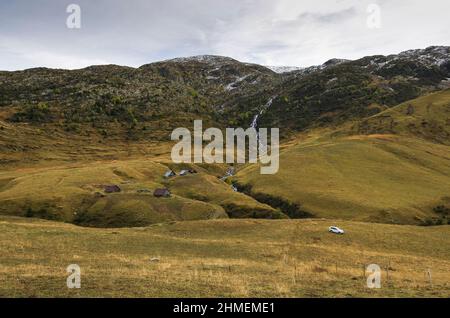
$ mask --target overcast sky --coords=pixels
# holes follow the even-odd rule
[[[423,48],[432,45],[450,45],[450,0],[226,0],[24,0],[0,0],[0,70],[15,70],[41,66],[57,68],[79,68],[95,64],[116,64],[136,67],[150,62],[183,56],[209,54],[229,56],[242,61],[268,65],[307,66],[321,64],[332,57],[354,59],[368,55],[397,53],[408,49]],[[66,11],[68,4],[78,4],[81,9],[81,29],[70,29],[65,25],[69,15]],[[375,11],[368,12],[369,4],[376,4],[380,7],[381,28],[374,28]],[[372,24],[366,24],[370,15]]]

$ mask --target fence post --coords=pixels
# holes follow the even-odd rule
[[[386,272],[387,276],[386,279],[388,283],[389,281],[389,274],[390,264],[391,264],[389,259],[388,264],[386,268]]]
[[[427,272],[428,277],[429,281],[431,287],[433,287],[432,280],[432,276],[431,269],[428,269]]]

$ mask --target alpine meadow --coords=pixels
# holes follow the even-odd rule
[[[13,298],[105,297],[196,298],[330,298],[364,297],[375,298],[450,298],[450,46],[444,40],[433,46],[414,47],[392,54],[391,38],[382,33],[391,16],[386,12],[385,24],[376,27],[377,50],[387,55],[350,55],[343,52],[370,47],[356,28],[341,42],[321,33],[358,14],[356,9],[333,13],[299,13],[293,19],[279,20],[265,17],[272,11],[253,0],[226,14],[231,6],[212,1],[204,8],[193,4],[191,9],[205,19],[199,21],[177,0],[176,9],[166,23],[165,8],[152,20],[175,29],[151,29],[137,12],[111,1],[113,9],[105,9],[105,18],[117,17],[119,27],[107,29],[113,40],[99,37],[108,26],[97,25],[90,4],[62,8],[62,34],[81,46],[70,48],[71,54],[87,65],[71,67],[63,57],[36,52],[31,68],[21,59],[33,60],[9,39],[23,37],[18,17],[8,30],[0,21],[0,60],[0,92],[0,297]],[[306,67],[282,67],[298,61],[290,57],[304,55],[316,58],[292,38],[282,36],[299,27],[303,33],[317,31],[317,37],[303,39],[336,56],[322,64]],[[251,19],[239,24],[241,34],[229,29],[235,13]],[[148,47],[136,44],[147,41],[155,48],[147,62],[136,65]],[[41,46],[63,46],[54,33]],[[398,36],[400,43],[423,43]],[[1,18],[15,6],[2,6]],[[203,36],[190,40],[197,30],[200,24]],[[56,1],[44,0],[43,5],[51,9]],[[252,54],[242,54],[245,46],[252,46]],[[277,28],[277,40],[272,40],[271,28]],[[210,6],[216,9],[206,17],[202,15]],[[179,35],[187,19],[190,27]],[[138,27],[147,38],[137,38]],[[259,9],[247,13],[250,3]],[[201,50],[211,55],[190,55]]]

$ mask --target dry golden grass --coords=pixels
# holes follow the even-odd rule
[[[450,226],[430,228],[373,224],[343,221],[337,223],[348,232],[342,237],[327,233],[327,227],[337,221],[317,220],[284,220],[274,221],[252,220],[216,220],[160,224],[145,228],[119,229],[88,229],[60,223],[30,219],[0,217],[0,296],[15,297],[253,297],[423,297],[450,297]],[[381,289],[373,290],[367,288],[363,268],[370,263],[378,264],[383,268]],[[79,264],[82,272],[81,289],[67,289],[66,284],[66,267],[70,264]],[[431,284],[426,273],[430,268],[432,275]],[[159,262],[151,262],[151,258],[158,258]]]

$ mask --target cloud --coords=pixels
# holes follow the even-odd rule
[[[355,8],[351,6],[351,8],[340,11],[329,13],[315,13],[307,12],[300,14],[297,20],[303,23],[308,22],[322,24],[333,24],[341,22],[344,20],[347,20],[354,16],[357,12]]]
[[[389,54],[430,45],[450,45],[450,21],[447,16],[450,9],[450,2],[446,0],[398,0],[394,1],[378,0],[276,0],[232,0],[222,1],[200,0],[135,0],[131,1],[113,0],[73,0],[69,1],[51,0],[5,0],[0,3],[0,68],[9,70],[40,66],[67,68],[77,68],[94,64],[110,63],[137,66],[154,61],[181,56],[212,54],[231,56],[239,60],[263,64],[308,66],[321,63],[333,57],[348,58],[352,59],[373,54]],[[66,29],[66,6],[72,2],[80,5],[82,12],[82,28],[78,30]],[[383,28],[374,30],[367,27],[367,6],[371,3],[377,3],[381,8]]]

